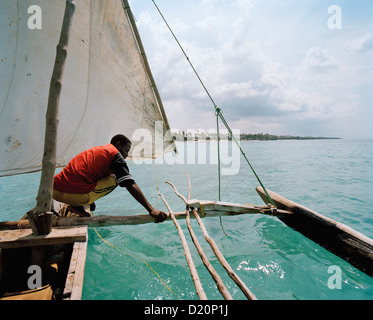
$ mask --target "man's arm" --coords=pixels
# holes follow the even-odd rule
[[[156,219],[156,223],[162,222],[167,219],[167,215],[162,211],[156,209],[151,206],[142,192],[139,186],[132,180],[128,180],[130,181],[126,182],[125,186],[131,195],[148,211],[150,215]]]

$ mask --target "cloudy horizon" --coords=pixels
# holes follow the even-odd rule
[[[370,122],[373,118],[373,33],[373,2],[368,0],[328,2],[321,0],[289,0],[285,1],[263,0],[195,0],[183,1],[157,0],[157,3],[201,77],[216,103],[222,110],[232,129],[238,129],[243,133],[266,133],[280,135],[315,136],[350,138],[373,138]],[[151,0],[131,0],[130,4],[138,26],[155,80],[164,104],[171,128],[176,130],[201,129],[208,130],[216,127],[214,107],[161,18]]]

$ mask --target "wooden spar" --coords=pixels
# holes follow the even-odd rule
[[[226,271],[229,276],[235,281],[238,286],[249,300],[258,300],[255,296],[247,287],[239,277],[235,273],[226,260],[220,251],[213,239],[209,235],[203,223],[196,210],[193,207],[192,211],[204,235],[205,239],[209,244],[219,261]],[[188,201],[179,193],[174,185],[170,182],[166,182],[173,187],[175,192],[186,204],[188,207]]]
[[[223,282],[221,278],[217,273],[216,271],[209,262],[206,255],[204,253],[195,235],[191,225],[190,219],[189,208],[187,207],[188,212],[186,221],[187,221],[189,231],[199,253],[206,267],[210,273],[216,283],[218,289],[220,293],[221,293],[225,300],[233,300],[233,299]],[[191,184],[190,179],[188,174],[186,173],[187,178],[188,182],[188,196],[187,200],[189,201],[191,197]],[[205,263],[210,264],[211,267],[207,267]],[[175,187],[174,189],[176,191],[177,191]]]
[[[292,228],[320,245],[329,251],[337,255],[367,274],[373,277],[373,240],[351,228],[343,224],[333,220],[283,197],[269,190],[267,190],[278,208],[291,211],[293,214],[290,215],[278,216],[279,219]],[[268,200],[261,187],[256,187],[257,191],[266,204]]]
[[[130,8],[128,0],[122,0],[124,8],[127,13],[128,18],[135,38],[138,46],[139,51],[151,85],[151,88],[158,104],[159,109],[161,113],[164,126],[167,132],[170,132],[170,127],[164,108],[163,103],[161,98],[153,76],[148,61],[140,35],[136,25],[135,19]],[[175,145],[173,142],[172,144],[175,151],[177,150]]]
[[[187,205],[186,212],[186,218],[187,226],[193,242],[205,266],[211,275],[215,282],[220,293],[221,293],[225,300],[233,300],[233,299],[223,282],[221,278],[211,264],[198,241],[198,240],[192,228],[190,219],[189,209]],[[187,200],[180,194],[177,191],[176,187],[172,183],[168,182],[166,183],[170,184],[174,189],[176,194],[186,203]],[[189,194],[188,195],[188,201],[190,200],[191,194],[191,186],[189,177],[187,174]]]
[[[199,224],[202,231],[204,235],[206,240],[210,245],[212,249],[219,261],[222,265],[226,271],[228,275],[232,278],[244,294],[249,300],[258,300],[255,296],[247,287],[243,282],[235,273],[226,260],[220,251],[215,242],[209,235],[203,223],[196,210],[194,208],[192,211]]]
[[[44,150],[42,166],[42,171],[39,190],[37,197],[37,206],[27,214],[31,222],[31,226],[34,234],[39,235],[47,234],[51,232],[52,220],[53,215],[51,211],[53,186],[53,182],[56,164],[57,142],[58,117],[60,97],[62,86],[62,82],[66,59],[69,40],[73,18],[75,10],[75,4],[73,0],[67,0],[60,38],[57,48],[55,63],[51,80],[46,117],[46,127],[44,145]]]
[[[190,220],[189,208],[187,205],[186,214],[187,214],[186,218],[187,226],[193,242],[205,266],[211,275],[215,282],[220,293],[221,293],[225,300],[233,300],[233,299],[223,282],[221,278],[211,264],[198,241],[196,236],[192,228]],[[175,186],[169,182],[165,182],[171,185],[174,189],[175,193],[186,203],[188,202],[187,199],[178,192]],[[190,182],[188,175],[187,174],[188,180],[189,191],[188,200],[189,200],[191,195],[191,191]]]
[[[53,223],[53,227],[65,227],[78,226],[101,227],[123,225],[138,225],[150,223],[154,223],[155,220],[149,215],[116,216],[115,216],[101,215],[100,216],[88,217],[80,217],[76,216],[68,217],[56,217]],[[23,219],[18,221],[4,222],[0,222],[0,230],[26,229],[31,227],[29,220]],[[185,212],[175,212],[174,215],[176,219],[183,219],[187,216]],[[170,215],[168,215],[168,219],[171,219]]]
[[[123,225],[137,225],[150,223],[154,223],[154,218],[148,215],[115,216],[113,215],[100,215],[92,217],[80,217],[76,216],[68,217],[55,217],[53,221],[53,227],[62,226],[74,226],[87,225],[90,227],[101,227]],[[0,230],[15,229],[21,229],[30,228],[30,222],[26,219],[22,219],[17,221],[0,222]],[[223,212],[223,209],[212,211],[206,210],[204,217],[231,216],[248,213],[243,208],[242,212],[231,212],[236,209],[229,207],[225,207]],[[174,215],[177,220],[186,218],[186,212],[175,212]],[[285,215],[290,212],[283,210],[278,210],[280,215],[283,211]],[[170,214],[167,219],[171,219]]]
[[[227,202],[215,201],[197,200],[193,199],[195,200],[190,200],[186,202],[189,207],[193,207],[205,212],[207,211],[212,212],[216,212],[221,211],[228,212],[232,215],[237,214],[244,214],[249,213],[256,214],[256,213],[273,215],[277,216],[278,215],[285,215],[292,214],[291,212],[286,210],[276,209],[270,206],[256,206],[248,204],[245,205]]]
[[[171,182],[167,181],[165,182],[170,185],[174,188],[175,193],[183,200],[188,207],[193,207],[198,209],[205,214],[207,210],[210,214],[213,213],[223,212],[229,215],[247,214],[251,213],[255,214],[257,213],[273,215],[286,215],[293,214],[289,211],[285,210],[281,210],[275,209],[269,205],[265,206],[256,206],[248,204],[245,205],[241,204],[226,202],[218,201],[214,201],[198,200],[194,199],[189,201],[190,195],[187,200],[184,196],[177,192],[176,188]]]
[[[187,200],[190,201],[191,195],[191,184],[190,179],[188,174],[186,172],[186,175],[188,183],[188,196]]]
[[[196,236],[192,228],[190,220],[189,208],[187,208],[187,213],[186,220],[189,232],[191,236],[193,242],[206,268],[209,272],[214,280],[219,291],[221,293],[225,300],[233,300],[233,299],[223,282],[221,278],[209,261],[201,246],[198,241]]]
[[[158,193],[162,199],[170,213],[172,219],[178,231],[183,247],[186,258],[192,277],[197,293],[201,301],[202,300],[207,300],[207,297],[204,291],[200,280],[195,266],[189,249],[188,245],[186,241],[185,236],[172,211],[169,205],[162,194],[158,192]]]

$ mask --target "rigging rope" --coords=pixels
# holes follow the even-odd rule
[[[173,36],[190,65],[201,84],[214,106],[215,112],[217,119],[221,119],[222,123],[224,124],[232,138],[238,147],[245,160],[248,164],[264,191],[271,204],[275,207],[276,206],[273,200],[270,196],[265,187],[261,181],[240,145],[236,138],[233,134],[231,129],[225,119],[223,115],[222,111],[216,104],[208,90],[199,75],[194,66],[190,60],[182,46],[163,15],[161,11],[155,2],[155,0],[152,0],[153,3],[166,25],[169,30]],[[220,195],[221,190],[220,167],[220,160],[219,137],[219,133],[218,135],[218,143],[219,175],[219,202],[221,199],[221,193]]]
[[[219,118],[217,114],[216,113],[217,119],[217,140],[218,158],[218,198],[220,202],[221,200],[221,168],[220,149],[220,139]],[[230,237],[226,232],[223,225],[222,219],[221,215],[219,218],[222,231],[223,231],[226,237]]]

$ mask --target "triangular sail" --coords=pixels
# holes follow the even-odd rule
[[[163,140],[168,125],[162,109],[154,95],[153,88],[131,25],[122,1],[118,0],[78,0],[77,4],[64,77],[60,104],[58,138],[57,165],[63,166],[78,153],[90,147],[109,143],[112,136],[119,133],[127,135],[134,143],[135,157],[156,157],[162,155],[168,142]],[[0,176],[36,171],[41,169],[45,123],[45,115],[48,98],[49,85],[55,58],[55,48],[58,42],[65,4],[62,0],[41,0],[36,3],[41,10],[39,18],[38,12],[32,10],[35,1],[29,0],[16,1],[12,0],[4,0],[0,14],[1,31],[0,41]],[[41,17],[41,29],[28,27],[38,22]],[[166,141],[171,137],[167,134]],[[139,143],[136,147],[136,139]]]

